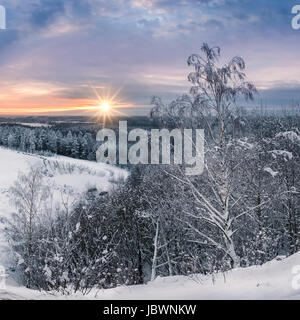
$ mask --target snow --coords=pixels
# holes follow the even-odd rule
[[[6,279],[4,287],[0,285],[0,299],[26,299],[68,299],[131,300],[157,300],[168,299],[172,300],[219,299],[300,299],[300,252],[284,259],[279,258],[260,266],[254,266],[246,268],[238,268],[227,272],[210,275],[176,276],[157,279],[145,285],[125,286],[104,290],[94,289],[87,295],[76,293],[68,295],[31,290],[19,285],[11,278]],[[127,178],[127,172],[123,170],[107,165],[57,156],[49,158],[36,155],[31,155],[0,148],[0,217],[9,217],[14,210],[9,202],[8,191],[17,177],[19,171],[26,172],[31,164],[43,165],[46,178],[56,191],[64,191],[69,188],[73,191],[72,196],[76,199],[78,194],[94,186],[100,191],[108,191],[117,180]],[[0,265],[7,267],[8,263],[9,248],[1,234],[1,219],[0,222]],[[270,168],[265,168],[265,171],[273,175],[276,173]],[[80,228],[80,224],[76,228]]]
[[[283,138],[289,140],[293,143],[300,143],[300,134],[299,136],[296,132],[292,131],[287,131],[285,132],[281,132],[275,135],[277,136],[274,137],[279,138]]]
[[[265,166],[264,171],[269,173],[273,178],[277,175],[278,175],[278,172],[273,171],[270,167],[266,167]]]
[[[17,178],[20,172],[25,173],[32,166],[41,166],[44,175],[47,183],[53,192],[53,202],[61,202],[63,196],[65,202],[68,198],[68,205],[71,206],[79,199],[83,192],[96,188],[99,191],[109,191],[114,183],[118,183],[119,180],[125,180],[129,174],[126,171],[106,164],[74,159],[61,156],[49,157],[28,154],[7,149],[0,147],[0,265],[8,267],[9,248],[3,236],[2,230],[5,226],[1,222],[1,217],[9,218],[14,210],[9,198],[9,189]]]
[[[41,127],[51,127],[51,125],[50,124],[40,123],[25,123],[19,122],[21,123],[15,123],[18,124],[25,126],[31,127],[35,128],[34,127],[38,128],[37,127],[43,128]]]
[[[238,139],[237,141],[238,145],[239,145],[244,148],[250,150],[254,148],[254,144],[248,142],[242,139]]]
[[[269,152],[273,153],[271,154],[276,157],[277,156],[283,156],[285,159],[290,160],[293,158],[293,154],[291,152],[284,150],[273,150]]]
[[[93,289],[88,295],[83,295],[79,293],[67,295],[63,295],[56,293],[41,292],[20,287],[13,283],[8,283],[6,290],[0,290],[0,299],[37,299],[41,300],[62,299],[95,300],[190,300],[233,299],[242,300],[247,299],[256,300],[265,299],[269,300],[278,299],[285,299],[300,300],[300,252],[282,260],[276,259],[261,266],[254,266],[246,268],[239,268],[223,273],[212,275],[175,276],[163,278],[159,277],[153,281],[145,285],[125,286],[110,289],[100,290]]]
[[[27,154],[6,149],[0,147],[0,216],[5,216],[9,215],[11,208],[8,202],[8,190],[17,178],[20,172],[26,172],[31,165],[38,165],[42,166],[45,177],[52,186],[53,183],[55,188],[60,189],[71,188],[76,193],[84,192],[91,188],[96,188],[100,191],[108,191],[111,187],[113,183],[116,183],[120,180],[125,180],[129,174],[126,171],[106,164],[68,158],[63,156],[47,157]]]

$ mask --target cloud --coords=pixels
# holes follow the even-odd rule
[[[41,27],[45,27],[54,22],[59,15],[63,15],[65,12],[65,5],[64,1],[60,0],[44,0],[34,5],[34,9],[31,14],[30,22],[35,26]]]
[[[271,81],[284,80],[290,87],[297,78],[299,43],[299,35],[290,26],[292,0],[281,1],[277,0],[254,0],[250,2],[245,0],[109,0],[2,0],[3,4],[7,7],[9,29],[0,33],[0,85],[7,81],[13,85],[18,83],[28,88],[30,83],[42,83],[54,88],[50,97],[60,100],[93,99],[93,95],[84,85],[91,83],[100,86],[111,86],[114,90],[122,86],[123,97],[136,105],[147,105],[152,95],[157,94],[170,99],[181,93],[188,91],[189,85],[186,79],[189,69],[186,64],[187,57],[192,53],[197,53],[203,41],[221,46],[226,60],[235,55],[242,55],[246,60],[250,79],[262,88],[268,89],[271,95],[278,97],[273,89]],[[0,108],[6,103],[0,100]],[[284,91],[289,88],[280,86]]]
[[[0,52],[10,45],[14,43],[15,41],[19,40],[20,35],[18,31],[16,30],[0,30]]]

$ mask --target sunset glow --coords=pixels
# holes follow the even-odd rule
[[[39,84],[35,83],[34,85],[22,85],[20,84],[7,88],[3,86],[3,93],[0,91],[0,116],[28,115],[63,114],[85,115],[99,117],[104,115],[106,116],[120,113],[119,109],[123,109],[122,114],[126,114],[127,110],[131,109],[135,107],[133,103],[120,101],[119,92],[120,94],[120,88],[112,93],[110,93],[112,89],[105,88],[98,86],[83,85],[78,87],[78,91],[82,90],[82,88],[86,88],[90,96],[84,99],[71,98],[67,97],[60,97],[59,94],[60,90],[66,90],[51,86],[46,90],[46,84]]]

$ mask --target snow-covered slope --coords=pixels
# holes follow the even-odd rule
[[[275,260],[261,266],[257,266],[240,269],[235,269],[224,274],[216,274],[213,278],[211,275],[207,276],[199,276],[190,277],[178,276],[162,278],[157,278],[156,280],[145,285],[122,287],[97,291],[93,290],[86,297],[79,294],[64,296],[56,294],[52,295],[12,285],[8,285],[6,290],[0,290],[0,299],[73,299],[126,300],[164,300],[169,299],[171,300],[232,299],[300,299],[300,289],[293,288],[293,282],[300,285],[300,278],[298,275],[298,282],[292,271],[295,266],[300,265],[300,252],[280,261]]]
[[[47,157],[27,154],[6,149],[0,147],[0,265],[7,267],[7,255],[8,247],[3,237],[1,218],[10,216],[14,209],[9,198],[9,189],[13,184],[17,178],[19,173],[25,173],[29,170],[30,166],[40,166],[47,182],[53,192],[53,201],[61,201],[62,196],[68,199],[68,205],[73,205],[83,192],[96,187],[99,191],[108,191],[114,183],[127,178],[128,172],[109,165],[59,156],[53,157]]]
[[[300,265],[300,252],[292,256],[280,261],[275,260],[261,266],[257,266],[232,270],[226,273],[206,276],[200,275],[189,277],[179,276],[163,278],[159,278],[145,285],[132,286],[103,290],[92,290],[88,296],[77,294],[66,296],[44,293],[20,287],[11,279],[7,279],[5,291],[0,289],[0,299],[114,299],[118,300],[137,299],[241,299],[300,299],[300,289],[293,288],[293,280],[300,285],[300,276],[298,283],[292,271],[295,266]],[[49,158],[25,154],[0,148],[0,216],[9,216],[13,210],[8,198],[8,190],[17,178],[19,172],[26,172],[31,164],[39,164],[43,166],[46,176],[53,189],[58,193],[69,188],[73,190],[73,198],[76,199],[78,194],[90,188],[96,187],[98,190],[107,191],[115,181],[128,177],[126,172],[108,165],[78,160],[62,157],[53,157]],[[8,247],[2,237],[1,241],[1,222],[0,225],[0,264],[5,265]]]

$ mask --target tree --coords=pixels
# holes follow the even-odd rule
[[[72,150],[73,136],[71,131],[68,131],[67,136],[65,140],[65,155],[70,156],[72,151],[70,150]]]
[[[190,123],[193,127],[203,123],[210,139],[207,140],[205,172],[204,178],[198,177],[191,179],[183,175],[179,180],[190,187],[197,205],[196,215],[188,213],[183,222],[202,240],[192,239],[202,245],[209,243],[225,253],[225,256],[230,258],[232,267],[240,266],[240,259],[237,255],[233,237],[237,231],[234,227],[234,222],[237,218],[249,213],[247,209],[243,214],[235,214],[236,203],[241,196],[234,186],[238,178],[237,176],[244,159],[234,159],[235,150],[242,149],[234,142],[229,140],[228,130],[231,123],[232,108],[235,104],[238,98],[253,99],[256,89],[252,83],[245,81],[246,76],[244,72],[246,62],[240,57],[235,57],[223,66],[219,66],[220,48],[210,48],[205,42],[201,48],[202,54],[192,54],[188,59],[188,65],[194,67],[194,72],[189,73],[188,80],[193,84],[189,95],[184,95],[166,107],[156,97],[153,101],[154,107],[151,112],[151,116],[162,121],[176,124],[180,127]],[[216,227],[216,234],[221,234],[221,237],[215,237],[201,231],[197,226],[199,218],[210,226],[209,230]],[[210,193],[202,192],[204,180]]]
[[[78,140],[75,136],[73,139],[73,141],[71,147],[71,156],[74,158],[78,158],[79,156],[80,151],[79,150],[79,145]]]
[[[48,132],[47,139],[47,150],[48,150],[55,154],[57,153],[57,137],[56,132],[51,130],[52,131]]]
[[[29,138],[29,152],[34,153],[36,149],[36,140],[35,135],[33,131],[30,131]]]
[[[25,272],[27,279],[27,287],[30,288],[32,284],[31,278],[34,272],[33,264],[34,262],[35,248],[37,244],[36,241],[35,236],[37,232],[37,222],[41,213],[45,200],[49,198],[49,191],[45,186],[43,182],[43,177],[41,173],[41,168],[37,167],[31,167],[28,174],[21,174],[18,179],[10,190],[13,202],[18,212],[14,216],[15,223],[13,228],[18,230],[15,233],[16,238],[21,240],[15,242],[22,247],[20,251],[23,255],[22,258],[26,267]]]

